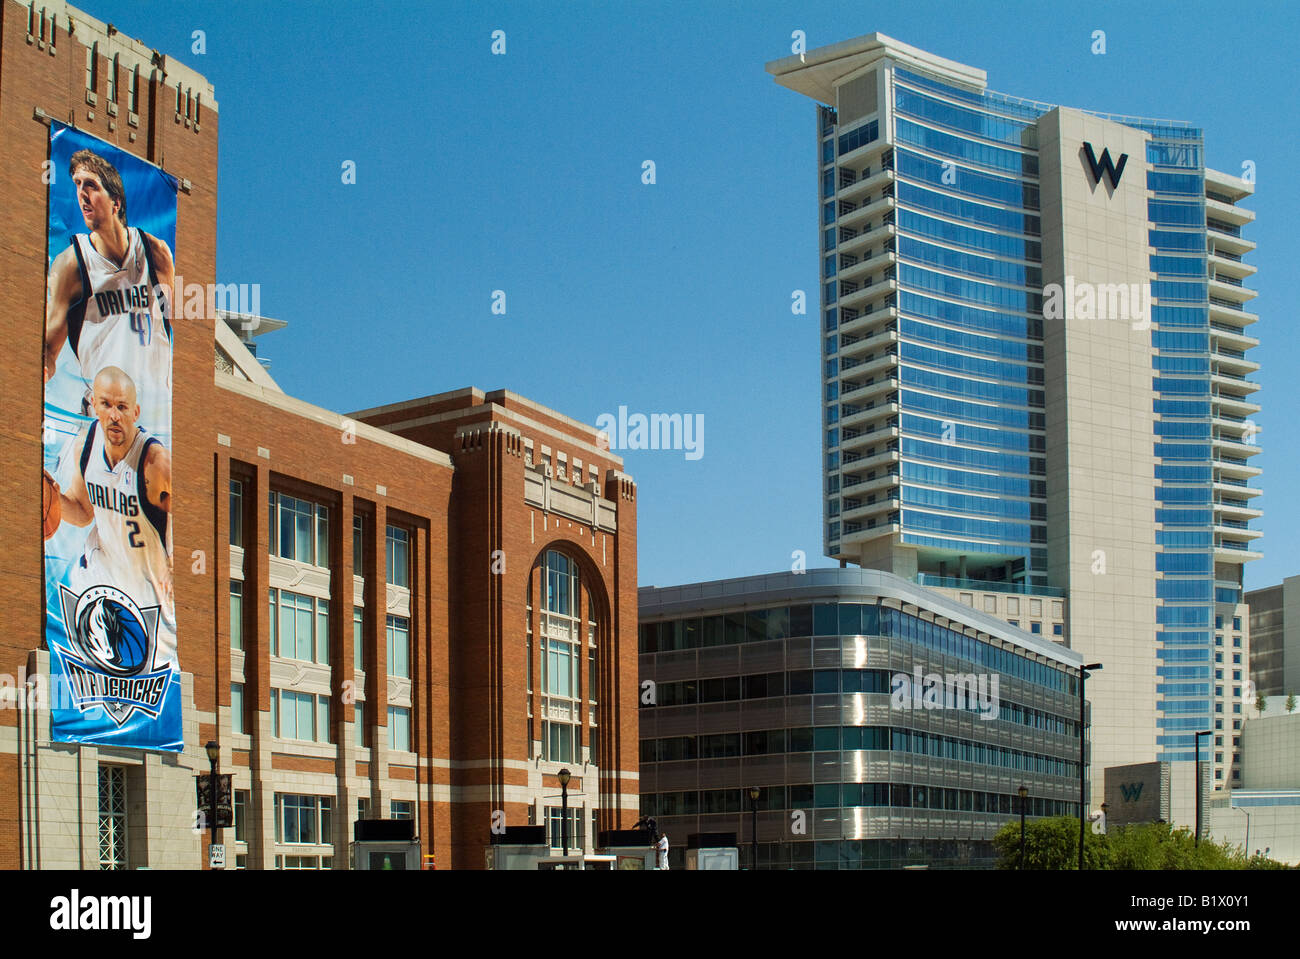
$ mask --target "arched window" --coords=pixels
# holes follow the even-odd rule
[[[543,601],[539,616],[542,713],[542,759],[553,762],[575,763],[582,761],[580,729],[586,715],[581,696],[581,671],[584,633],[579,602],[580,579],[577,562],[559,551],[548,550],[540,561]]]

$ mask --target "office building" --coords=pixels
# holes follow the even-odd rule
[[[1249,675],[1257,693],[1268,697],[1285,696],[1300,692],[1300,575],[1284,578],[1283,583],[1246,593],[1246,602],[1249,608],[1249,628],[1251,640]]]
[[[641,805],[680,852],[691,833],[736,833],[745,865],[755,857],[750,787],[757,788],[757,868],[992,867],[991,837],[1020,813],[1019,789],[1026,787],[1026,816],[1078,815],[1080,782],[1078,653],[910,581],[878,569],[813,570],[640,590]]]
[[[1257,453],[1252,348],[1248,253],[1255,247],[1241,232],[1255,216],[1239,204],[1253,192],[1252,183],[1205,167],[1205,134],[1192,124],[1079,110],[991,92],[984,72],[873,33],[767,64],[776,82],[815,101],[819,211],[825,552],[843,563],[886,570],[953,595],[996,594],[989,611],[1039,629],[1105,668],[1087,688],[1095,712],[1093,781],[1103,767],[1162,759],[1187,776],[1197,730],[1230,734],[1242,711],[1240,672],[1248,645],[1241,567],[1257,553],[1252,458]]]
[[[6,243],[0,255],[0,319],[7,348],[0,389],[8,414],[0,428],[0,469],[7,506],[0,516],[0,621],[0,868],[198,868],[208,861],[208,837],[198,806],[196,776],[209,770],[204,744],[219,743],[222,772],[233,775],[233,826],[222,831],[228,868],[346,868],[358,819],[410,819],[426,866],[482,869],[493,827],[546,823],[560,848],[560,770],[569,769],[570,846],[590,850],[595,831],[631,826],[636,817],[636,486],[593,429],[505,390],[460,389],[343,416],[287,395],[249,348],[252,337],[285,325],[241,309],[174,319],[172,358],[171,538],[182,749],[139,748],[56,738],[48,705],[52,673],[43,572],[41,359],[45,342],[47,202],[53,190],[68,190],[66,170],[41,179],[57,119],[176,177],[175,272],[208,290],[215,284],[219,108],[212,86],[192,69],[58,0],[26,4],[0,0],[0,183],[6,216]],[[283,351],[309,348],[302,336],[283,330],[274,336]]]

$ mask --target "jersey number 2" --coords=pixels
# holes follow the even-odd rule
[[[130,531],[128,538],[129,545],[135,548],[142,548],[146,545],[138,539],[140,532],[139,524],[137,521],[129,520],[126,525]]]
[[[151,315],[143,313],[133,312],[130,315],[130,327],[131,331],[137,334],[140,340],[141,346],[148,346],[151,336]]]

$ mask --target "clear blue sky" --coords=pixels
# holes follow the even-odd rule
[[[1287,3],[1105,2],[836,3],[604,2],[161,3],[82,0],[87,12],[194,66],[214,84],[220,108],[218,280],[261,284],[261,311],[291,324],[260,344],[287,392],[342,412],[458,387],[508,388],[588,423],[616,410],[704,415],[704,456],[694,462],[672,451],[628,451],[625,466],[639,483],[640,582],[662,585],[786,569],[798,548],[817,566],[821,560],[817,314],[791,315],[791,290],[817,291],[817,201],[812,102],[775,84],[762,66],[789,53],[793,29],[806,31],[809,49],[875,31],[987,71],[992,90],[1086,109],[1192,121],[1205,129],[1208,165],[1238,175],[1246,159],[1257,165],[1254,227],[1260,371],[1263,559],[1247,566],[1248,589],[1299,573],[1296,493],[1300,421],[1292,387],[1300,354],[1292,323],[1300,214],[1293,143],[1297,104],[1297,7]],[[491,33],[506,31],[506,55],[491,55]],[[491,314],[491,293],[506,291],[506,316]],[[1107,54],[1091,54],[1091,33],[1106,31]],[[640,182],[644,160],[656,163],[656,185]],[[206,53],[193,55],[191,34],[206,31]],[[346,160],[356,162],[356,185],[340,182]]]

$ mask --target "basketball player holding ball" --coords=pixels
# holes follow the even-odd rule
[[[134,382],[123,370],[110,366],[99,371],[92,384],[92,401],[95,420],[74,439],[72,451],[79,468],[68,492],[62,492],[47,472],[44,480],[47,491],[52,487],[56,505],[46,510],[45,526],[48,539],[52,516],[79,527],[94,525],[86,540],[84,552],[69,570],[69,587],[79,594],[97,585],[110,585],[125,592],[142,607],[157,604],[160,608],[156,666],[175,659],[175,620],[171,558],[171,460],[169,450],[136,424],[140,412]]]

